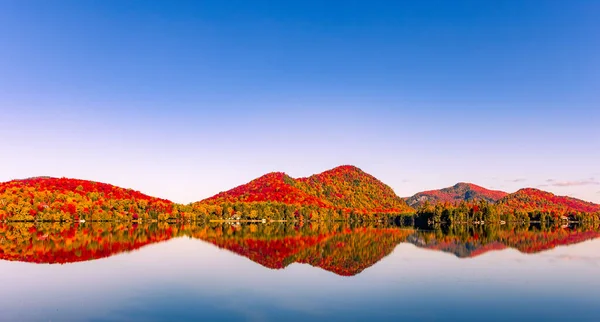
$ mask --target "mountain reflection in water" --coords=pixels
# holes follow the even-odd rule
[[[471,226],[429,227],[425,229],[378,224],[352,224],[340,222],[282,223],[205,223],[172,224],[162,223],[145,224],[105,222],[81,223],[10,223],[0,224],[0,259],[21,262],[60,264],[94,260],[136,250],[148,245],[162,242],[178,237],[187,237],[204,241],[242,256],[270,269],[282,269],[293,263],[304,263],[344,276],[353,276],[372,266],[389,254],[401,243],[409,243],[421,248],[450,253],[460,258],[475,257],[491,251],[512,248],[524,253],[538,253],[558,246],[574,244],[599,237],[600,231],[598,226],[545,227],[541,226]]]

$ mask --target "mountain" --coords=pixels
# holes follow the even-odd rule
[[[574,198],[565,196],[558,196],[548,192],[532,188],[525,188],[504,197],[498,201],[499,208],[504,212],[510,212],[521,211],[527,213],[539,212],[552,214],[556,216],[578,213],[589,213],[600,212],[600,205]]]
[[[168,200],[151,197],[134,190],[121,188],[108,184],[84,180],[64,178],[35,177],[31,178],[0,183],[0,220],[32,221],[36,220],[57,221],[85,219],[104,220],[109,219],[168,218],[174,208],[174,204]]]
[[[356,167],[347,165],[341,166],[309,177],[295,179],[281,172],[270,173],[242,185],[199,202],[201,204],[215,205],[229,203],[271,203],[289,205],[294,205],[300,207],[313,207],[345,212],[355,212],[364,214],[373,213],[409,213],[413,211],[402,198],[398,197],[391,188],[372,176]]]
[[[405,200],[397,196],[392,189],[373,176],[354,166],[344,165],[308,177],[295,179],[282,172],[269,173],[247,183],[199,202],[187,205],[176,204],[168,200],[152,197],[137,191],[99,182],[66,178],[36,177],[0,183],[0,221],[55,221],[104,220],[201,220],[230,218],[258,220],[262,219],[311,221],[348,220],[354,221],[367,220],[379,221],[389,219],[389,215],[399,215],[412,213],[425,202],[441,203],[451,208],[459,201],[485,200],[494,204],[491,214],[527,216],[539,212],[555,216],[590,214],[589,220],[598,220],[600,216],[600,205],[531,188],[523,189],[509,195],[505,192],[490,190],[468,183],[459,183],[452,187],[419,193]],[[445,216],[453,218],[460,222],[482,220],[484,211],[477,205],[470,205],[474,208],[467,212],[455,210]]]
[[[506,192],[491,190],[481,187],[471,183],[458,183],[454,186],[438,190],[425,191],[418,193],[413,196],[406,199],[407,204],[413,208],[417,208],[427,201],[432,204],[441,203],[457,203],[461,201],[484,200],[492,203],[506,196]]]
[[[379,212],[391,211],[392,212],[403,212],[412,211],[407,206],[404,200],[396,195],[392,189],[371,175],[354,166],[345,165],[309,177],[296,180],[296,186],[312,195],[328,202],[337,208],[356,209]]]

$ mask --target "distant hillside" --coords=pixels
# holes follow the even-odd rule
[[[218,194],[198,203],[212,205],[228,203],[272,203],[290,205],[301,207],[315,207],[328,210],[362,213],[408,213],[413,211],[402,199],[396,195],[390,187],[358,168],[353,166],[342,166],[305,178],[294,179],[283,173],[270,173],[248,183]]]
[[[506,196],[506,192],[491,190],[481,187],[471,183],[459,183],[454,186],[438,190],[425,191],[418,193],[413,196],[406,199],[407,204],[413,208],[417,208],[426,202],[431,204],[442,203],[457,203],[461,201],[484,200],[492,203]]]
[[[173,203],[167,200],[151,197],[134,190],[121,188],[108,184],[84,180],[64,178],[35,177],[26,179],[0,183],[0,220],[48,220],[57,221],[87,219],[102,220],[152,218],[158,218],[162,214],[161,218],[167,218],[166,214],[170,214],[173,210]]]
[[[521,211],[526,213],[539,212],[552,214],[556,216],[583,212],[588,213],[600,212],[600,205],[570,197],[564,196],[558,196],[548,192],[532,188],[525,188],[506,196],[498,201],[498,206],[501,211],[506,212],[510,212]]]

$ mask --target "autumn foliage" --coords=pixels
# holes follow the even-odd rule
[[[451,194],[446,189],[418,194],[420,199],[411,199],[414,205],[417,201],[421,202],[416,212],[418,218],[430,222],[455,223],[468,223],[479,222],[494,223],[516,221],[520,222],[539,221],[558,221],[562,220],[581,221],[600,221],[600,205],[565,196],[557,196],[551,193],[531,188],[526,188],[511,194],[498,193],[496,195],[489,193],[483,198],[480,192],[469,194],[473,196],[481,196],[476,198],[474,197],[467,201],[462,198],[462,193]],[[505,196],[495,200],[503,194]],[[453,187],[459,188],[460,184]],[[461,190],[469,192],[473,190]]]
[[[78,179],[39,177],[0,183],[0,221],[148,221],[201,221],[217,219],[319,221],[343,220],[352,221],[385,221],[401,215],[410,215],[416,212],[419,217],[435,222],[458,222],[467,223],[489,221],[535,221],[568,217],[574,220],[600,220],[600,205],[568,197],[557,196],[537,189],[524,189],[512,194],[486,189],[473,184],[461,183],[445,189],[422,192],[405,200],[397,196],[391,188],[372,176],[353,166],[346,165],[304,178],[295,179],[281,172],[269,173],[250,182],[196,203],[184,205],[146,195],[138,191],[117,187],[109,184]],[[407,203],[415,206],[416,210],[410,207]]]
[[[173,214],[174,204],[168,200],[151,197],[134,190],[121,188],[108,184],[84,180],[61,178],[38,177],[24,180],[16,180],[0,183],[0,220],[32,221],[37,220],[47,221],[86,220],[114,220],[118,219],[127,220],[146,218],[168,218]]]
[[[392,189],[379,180],[356,167],[347,165],[338,167],[306,178],[296,179],[295,186],[320,199],[326,201],[336,208],[349,209],[356,210],[363,213],[403,213],[412,212],[412,208],[408,207],[404,200],[396,195]]]
[[[168,240],[177,235],[177,227],[172,225],[139,226],[129,223],[119,223],[109,222],[81,225],[77,223],[55,223],[36,224],[26,223],[0,224],[0,259],[36,263],[61,264],[93,260],[108,257],[113,255],[138,249],[146,245]]]
[[[159,224],[143,225],[105,222],[92,224],[62,223],[45,223],[37,226],[31,223],[0,224],[0,259],[36,263],[61,264],[99,259],[139,249],[144,246],[182,236],[186,236],[205,241],[243,256],[271,269],[282,269],[293,263],[304,263],[330,271],[339,275],[348,276],[355,275],[373,265],[391,252],[399,242],[404,241],[414,230],[371,226],[359,227],[351,227],[347,225],[309,225],[293,226],[281,224],[272,224],[268,225],[256,224],[237,226],[222,224],[212,225],[179,225]]]
[[[100,259],[114,255],[137,250],[145,246],[179,237],[188,237],[204,241],[249,259],[270,269],[283,269],[294,263],[308,264],[344,276],[356,275],[375,264],[389,254],[401,243],[410,243],[422,248],[451,253],[461,258],[478,256],[488,252],[512,248],[524,253],[535,253],[551,249],[558,246],[574,244],[600,237],[599,227],[595,225],[563,228],[559,226],[542,227],[505,225],[501,226],[483,226],[461,225],[420,230],[377,224],[354,226],[347,223],[297,223],[293,225],[281,223],[232,225],[224,223],[200,224],[169,224],[165,223],[139,224],[129,222],[59,223],[40,223],[23,222],[19,223],[0,224],[0,259],[33,263],[62,264]]]
[[[490,190],[471,183],[459,183],[454,186],[438,190],[425,191],[418,193],[411,197],[405,199],[410,206],[417,208],[427,202],[431,204],[442,203],[450,203],[455,204],[464,201],[475,201],[482,200],[493,203],[507,195],[507,193],[502,191]]]
[[[277,172],[267,174],[249,182],[249,183],[236,187],[226,192],[222,192],[210,198],[204,200],[203,203],[212,204],[220,204],[226,202],[232,203],[239,202],[268,202],[292,204],[312,205],[322,207],[330,207],[329,203],[307,193],[294,185],[295,181],[284,173]]]
[[[600,212],[600,205],[570,197],[564,196],[558,196],[546,191],[530,188],[522,189],[499,200],[498,205],[499,209],[504,212],[515,212],[520,211],[528,213],[538,212],[550,214],[554,216],[566,216],[581,213],[596,213]]]
[[[290,225],[281,225],[280,233],[265,234],[263,230],[270,229],[269,225],[253,225],[239,226],[234,228],[218,227],[212,230],[206,230],[204,235],[197,234],[193,237],[199,238],[252,260],[266,267],[273,269],[282,269],[293,263],[302,263],[321,268],[343,276],[356,275],[385,257],[395,248],[397,244],[405,240],[415,230],[371,226],[357,227],[351,227],[347,225],[337,225],[329,226],[321,224],[308,224],[290,231]]]
[[[353,166],[341,166],[306,178],[294,179],[283,173],[270,173],[248,183],[218,194],[200,202],[196,205],[221,205],[226,208],[235,206],[241,203],[266,204],[282,204],[291,206],[292,215],[301,212],[306,208],[310,208],[309,219],[313,213],[317,216],[333,216],[337,218],[344,218],[344,214],[375,214],[379,213],[396,214],[410,213],[414,210],[407,206],[403,199],[397,196],[392,189],[372,176]],[[262,212],[264,205],[256,207]]]
[[[523,253],[532,254],[552,249],[556,247],[580,243],[589,240],[600,238],[600,231],[598,225],[589,225],[578,227],[568,227],[552,226],[548,227],[518,226],[511,225],[505,226],[480,226],[459,225],[442,228],[419,231],[408,240],[419,247],[451,253],[461,258],[476,257],[491,251],[495,251],[510,248],[515,249]]]

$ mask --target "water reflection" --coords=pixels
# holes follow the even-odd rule
[[[242,225],[216,224],[154,225],[136,225],[121,223],[87,223],[83,225],[48,223],[35,225],[21,223],[0,225],[1,254],[0,273],[0,321],[345,321],[396,321],[402,319],[414,321],[565,321],[599,321],[600,280],[596,275],[600,267],[600,240],[594,227],[432,227],[428,230],[380,225],[361,226],[341,223],[292,225],[278,223]],[[43,265],[31,263],[66,263],[62,265]]]
[[[23,262],[61,264],[93,260],[135,250],[147,245],[166,241],[178,237],[187,237],[204,241],[242,256],[270,269],[282,269],[293,263],[303,263],[345,276],[353,276],[370,267],[392,252],[399,243],[410,243],[421,248],[451,253],[460,258],[475,257],[491,251],[512,248],[524,253],[535,253],[561,246],[574,244],[600,237],[600,229],[596,226],[547,227],[543,226],[479,226],[465,225],[429,227],[422,229],[380,224],[352,224],[340,222],[317,223],[250,223],[195,223],[179,224],[157,223],[140,225],[134,223],[93,222],[84,224],[72,223],[8,223],[0,225],[0,259]]]

